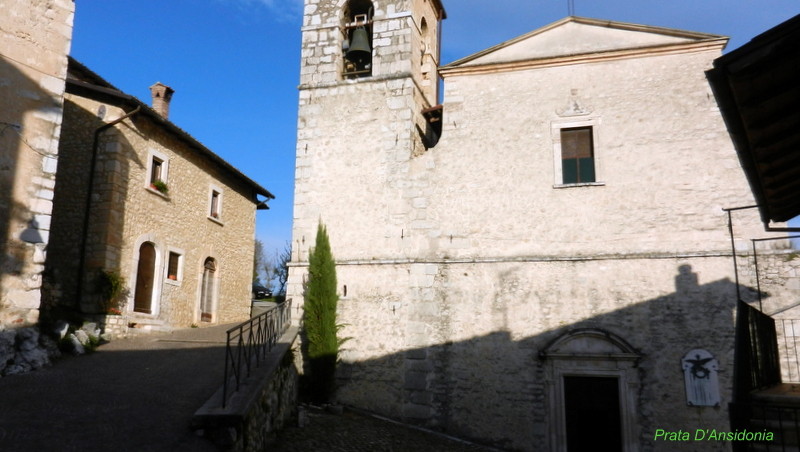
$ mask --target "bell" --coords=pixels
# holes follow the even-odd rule
[[[360,62],[362,63],[369,62],[371,58],[371,49],[369,45],[369,39],[367,31],[362,25],[354,30],[350,42],[350,46],[346,54],[347,59],[354,62]]]

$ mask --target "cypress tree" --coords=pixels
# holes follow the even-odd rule
[[[332,255],[328,235],[325,227],[320,221],[314,247],[309,254],[309,274],[305,289],[304,326],[307,343],[307,354],[309,361],[311,395],[315,402],[327,402],[333,393],[336,363],[338,358],[339,341],[337,337],[337,329],[336,314],[338,298],[336,293],[337,281],[334,259]]]

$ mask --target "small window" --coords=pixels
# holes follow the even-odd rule
[[[182,255],[174,251],[170,251],[168,257],[167,278],[172,281],[181,281],[181,267]]]
[[[561,155],[563,184],[592,183],[596,181],[595,172],[593,137],[592,127],[578,127],[576,128],[568,128],[560,130],[561,137]]]
[[[152,149],[149,154],[147,178],[145,181],[145,186],[164,195],[168,195],[168,188],[167,184],[168,178],[169,161],[166,155],[163,154]]]
[[[212,187],[210,191],[209,211],[208,212],[209,217],[215,220],[221,220],[222,212],[222,192],[220,188]]]
[[[157,157],[153,157],[150,182],[153,184],[158,181],[163,181],[162,174],[163,161]]]

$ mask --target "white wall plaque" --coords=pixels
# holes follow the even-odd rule
[[[687,404],[691,406],[720,406],[720,401],[718,375],[718,362],[711,353],[703,349],[695,349],[688,352],[682,359],[682,366],[684,374],[685,385]]]

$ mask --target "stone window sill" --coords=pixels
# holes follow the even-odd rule
[[[555,189],[567,188],[578,187],[604,186],[605,186],[605,182],[592,182],[590,183],[585,183],[563,184],[554,184],[553,187]]]
[[[149,186],[145,187],[146,191],[159,196],[167,200],[169,200],[170,199],[168,195],[161,192]]]

